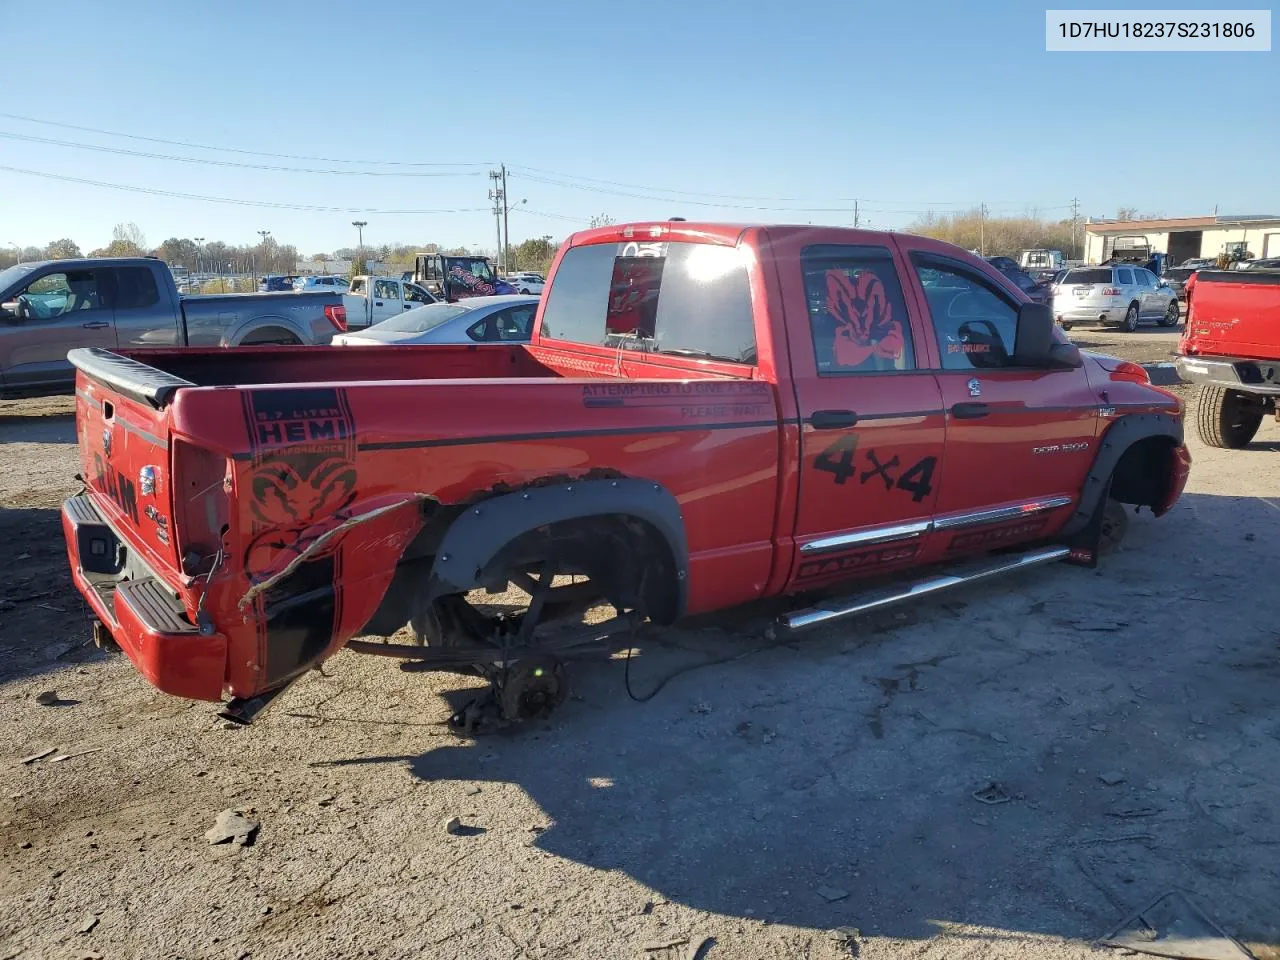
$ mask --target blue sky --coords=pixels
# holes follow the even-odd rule
[[[600,212],[619,220],[653,218],[852,223],[852,198],[859,198],[864,223],[898,228],[929,208],[940,213],[985,201],[994,214],[1034,209],[1065,217],[1075,196],[1084,215],[1112,216],[1120,205],[1172,216],[1280,211],[1280,110],[1274,102],[1280,54],[1045,53],[1043,3],[754,2],[512,3],[443,4],[291,2],[150,3],[126,0],[63,3],[45,31],[21,29],[29,3],[0,0],[8,24],[0,124],[0,166],[156,190],[285,205],[263,208],[141,194],[0,170],[0,243],[40,244],[68,235],[86,249],[107,243],[114,223],[133,220],[153,245],[172,235],[250,243],[261,228],[308,253],[354,244],[353,219],[368,220],[364,241],[496,245],[485,172],[500,160],[508,165],[511,200],[528,202],[509,216],[512,241],[548,233],[558,239]],[[445,175],[401,177],[275,171],[124,155],[19,138],[38,138],[237,164]],[[123,134],[321,160],[295,160],[130,139],[16,119],[12,115]],[[293,205],[420,212],[355,213],[288,209]]]

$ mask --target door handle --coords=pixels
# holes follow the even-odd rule
[[[808,422],[813,428],[818,430],[847,428],[856,425],[858,418],[856,412],[849,410],[819,410],[810,415]]]
[[[955,419],[977,419],[985,417],[989,414],[989,406],[984,403],[969,403],[967,402],[954,404],[950,411]]]
[[[408,309],[412,309],[412,304],[410,303],[406,303],[403,305],[403,309],[408,310]]]
[[[102,329],[110,326],[110,323],[106,321],[92,321],[81,324],[85,329]]]
[[[374,305],[377,306],[383,306],[383,302],[381,301],[375,301]]]

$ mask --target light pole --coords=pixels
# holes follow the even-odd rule
[[[261,244],[264,248],[265,254],[265,245],[267,238],[271,235],[271,230],[258,230],[257,232],[261,239]],[[256,268],[256,252],[255,250],[253,255],[252,278],[252,284],[255,289],[257,285]]]
[[[367,225],[367,221],[357,220],[359,221],[352,221],[352,225],[356,227],[358,232],[358,244],[357,259],[363,262],[363,228]],[[364,265],[364,269],[367,269],[367,265]]]
[[[195,267],[195,274],[198,275],[200,271],[200,258],[201,246],[206,238],[200,237],[195,237],[193,240],[196,246]],[[194,275],[191,279],[194,281],[196,278]]]
[[[21,255],[22,257],[22,250],[15,242],[7,242],[6,245],[14,247],[15,251],[15,255],[16,265],[20,265],[22,262]]]

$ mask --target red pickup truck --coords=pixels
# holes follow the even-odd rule
[[[1280,271],[1232,271],[1200,270],[1190,278],[1187,287],[1188,313],[1175,366],[1183,379],[1200,384],[1196,415],[1197,433],[1206,445],[1223,448],[1243,448],[1254,438],[1266,414],[1280,416],[1277,400],[1280,396]]]
[[[1052,316],[983,261],[951,245],[907,235],[829,228],[660,222],[610,226],[573,235],[558,254],[530,345],[77,352],[77,419],[86,488],[62,512],[74,579],[103,626],[152,684],[181,697],[230,701],[226,714],[246,721],[294,678],[342,648],[419,660],[429,669],[479,669],[493,680],[491,707],[510,720],[542,712],[564,697],[563,657],[604,637],[781,594],[819,598],[781,618],[790,631],[1008,571],[1064,558],[1088,565],[1125,517],[1121,502],[1167,512],[1183,490],[1189,468],[1179,399],[1152,386],[1139,365],[1080,352],[1057,331]],[[504,592],[513,583],[530,596],[523,613],[491,616],[476,591]],[[891,575],[885,588],[849,600],[829,596],[837,581]],[[421,645],[353,639],[393,633],[410,624]],[[584,623],[583,611],[608,603],[617,615],[605,623]],[[904,582],[902,572],[936,564],[946,571]]]

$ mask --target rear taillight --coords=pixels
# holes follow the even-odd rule
[[[1120,288],[1112,287],[1108,287],[1101,290],[1101,295],[1113,297],[1117,297],[1122,295],[1122,291]]]
[[[324,316],[328,319],[338,332],[344,333],[348,330],[346,311],[345,306],[329,304],[324,306]]]
[[[1109,371],[1109,376],[1112,381],[1125,381],[1146,384],[1150,384],[1150,377],[1144,367],[1137,363],[1129,361],[1122,361]]]

